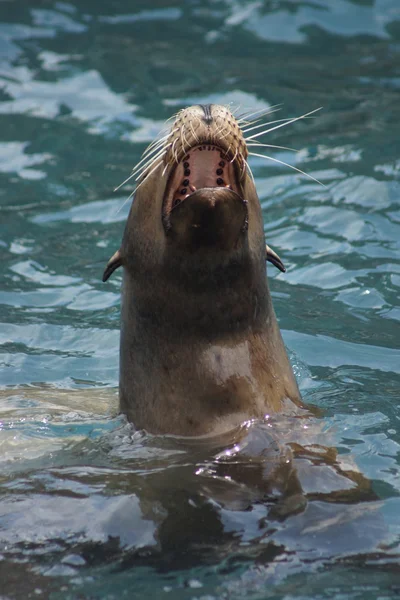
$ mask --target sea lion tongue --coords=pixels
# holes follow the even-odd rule
[[[237,246],[241,235],[245,232],[247,224],[247,202],[231,189],[219,187],[205,187],[194,192],[183,201],[172,209],[168,217],[168,227],[167,234],[172,243],[182,249],[192,252],[200,249],[221,250],[229,251]]]

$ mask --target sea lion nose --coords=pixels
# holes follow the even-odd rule
[[[171,211],[170,218],[170,227],[168,235],[171,242],[191,252],[206,247],[218,250],[230,250],[235,247],[241,235],[245,233],[247,222],[247,202],[240,197],[236,192],[226,188],[203,188],[192,194],[183,202]]]
[[[200,104],[200,108],[204,111],[204,115],[202,119],[207,125],[211,125],[213,121],[212,110],[212,104],[208,104],[204,105]]]

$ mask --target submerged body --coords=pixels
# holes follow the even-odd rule
[[[247,149],[239,124],[227,108],[217,105],[192,106],[179,113],[169,135],[161,144],[152,164],[147,166],[131,207],[121,247],[107,265],[104,280],[120,265],[124,266],[121,324],[120,369],[120,408],[137,427],[151,432],[184,435],[198,435],[222,433],[251,418],[262,418],[268,413],[280,411],[286,399],[301,405],[300,394],[286,353],[273,308],[267,280],[265,258],[283,269],[279,259],[265,244],[261,207],[251,175],[247,167]]]

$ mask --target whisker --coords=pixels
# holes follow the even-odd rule
[[[243,113],[240,115],[238,115],[237,120],[240,121],[247,120],[254,116],[259,115],[259,119],[271,113],[281,110],[281,108],[282,104],[277,104],[269,107],[270,108],[265,108],[261,109],[251,112],[247,112]]]
[[[231,113],[233,115],[235,115],[236,112],[241,108],[241,104],[240,104],[233,110],[231,110],[228,104],[226,107],[228,111],[229,109]]]
[[[140,187],[155,170],[160,166],[161,162],[159,161],[155,166],[134,189],[116,212],[117,215],[121,210],[122,210],[125,205],[133,196]],[[115,191],[121,187],[125,182],[132,178],[133,174],[131,174],[129,178],[117,188],[113,191]],[[137,181],[143,174],[143,173],[135,180]]]
[[[139,171],[143,171],[143,172],[157,160],[163,156],[166,152],[168,148],[168,145],[167,147],[159,149],[159,150],[154,156],[148,157],[143,158],[134,168],[132,171],[131,175],[133,175],[139,172]],[[140,164],[145,160],[146,161],[144,164]]]
[[[146,150],[157,144],[162,140],[164,139],[164,140],[168,138],[171,132],[171,130],[170,129],[165,132],[165,135],[160,136],[162,132],[159,132],[159,133],[155,139],[150,143],[146,149]]]
[[[154,168],[147,173],[143,179],[136,187],[134,191],[136,194],[136,192],[140,187],[147,179],[161,164],[161,163],[162,162],[158,161]],[[142,175],[141,175],[137,177],[135,181],[138,181]]]
[[[181,111],[177,111],[177,112],[173,114],[173,115],[168,118],[167,118],[165,122],[167,123],[172,120],[175,120],[178,115]]]
[[[284,126],[286,126],[296,121],[303,119],[308,116],[320,110],[321,110],[322,106],[310,112],[290,120],[285,123],[281,123],[281,124],[266,130],[253,135],[246,139],[246,141],[248,140],[252,140],[255,138],[280,128]]]
[[[223,130],[224,125],[223,123],[219,132],[220,134],[221,132],[221,138],[224,139],[229,135],[229,130],[227,128]]]
[[[245,174],[247,163],[248,162],[244,159],[243,155],[241,155],[242,163],[241,174],[240,179],[243,180]]]
[[[149,143],[144,152],[147,152],[149,149],[158,144],[163,140],[166,140],[170,136],[173,131],[176,131],[176,128],[172,130],[171,128],[167,127],[163,127],[158,133],[153,141]]]
[[[115,214],[117,214],[123,209],[126,204],[132,197],[134,192],[132,192],[124,201],[120,207],[117,210]]]
[[[133,196],[140,187],[155,170],[160,166],[161,162],[159,161],[154,167],[135,188],[121,206],[116,212],[117,215],[122,209],[125,205],[128,200],[133,197]],[[132,178],[132,175],[126,180],[127,181]],[[140,175],[136,180],[140,179]],[[115,188],[118,189],[120,188]]]
[[[249,173],[250,173],[253,183],[254,184],[255,184],[255,180],[251,169],[249,164],[247,160],[244,160],[245,165],[247,168]]]
[[[118,191],[121,187],[131,180],[135,175],[140,174],[136,180],[142,176],[145,172],[154,162],[159,160],[167,151],[169,146],[166,143],[171,134],[178,130],[175,128],[170,130],[162,137],[151,142],[144,151],[139,162],[134,167],[130,175],[120,184],[113,191]],[[174,114],[168,121],[176,117]],[[161,132],[166,131],[165,127]]]
[[[165,136],[165,137],[158,141],[157,143],[150,147],[150,146],[146,148],[142,155],[142,158],[144,158],[155,152],[166,143],[169,137],[170,136]]]
[[[182,123],[182,125],[180,129],[180,134],[182,146],[183,151],[184,155],[183,153],[184,156],[186,152],[185,150],[184,135],[184,123]]]
[[[193,135],[195,140],[196,140],[196,143],[199,143],[199,139],[194,129],[192,120],[190,119],[189,123],[192,130]]]
[[[269,144],[266,144],[258,142],[254,142],[246,144],[249,147],[266,147],[280,149],[287,150],[295,152],[299,152],[300,150],[282,146]]]
[[[188,149],[190,149],[190,144],[187,139],[185,133],[184,127],[182,127],[183,133],[183,137],[185,141],[185,142],[187,145]],[[183,147],[184,151],[183,157],[184,155],[185,157],[186,151],[184,146],[184,148]]]
[[[159,156],[161,157],[157,157],[153,160],[139,169],[135,170],[135,171],[132,175],[136,176],[136,177],[135,181],[139,180],[142,176],[146,174],[148,170],[152,168],[153,165],[157,163],[162,162],[163,156]]]
[[[253,115],[254,118],[238,118],[237,120],[241,127],[248,127],[263,120],[270,115],[275,112],[277,112],[281,110],[280,108],[275,108],[277,109],[272,109],[267,112],[263,113],[259,115]]]
[[[168,146],[165,142],[158,147],[154,148],[151,152],[146,155],[143,154],[141,160],[136,164],[134,168],[136,169],[139,165],[146,161],[153,160],[156,155],[161,152],[165,151]]]
[[[176,143],[178,138],[175,138],[174,142],[172,144],[171,151],[174,157],[174,159],[177,165],[179,163],[177,151],[176,152],[175,145]]]
[[[213,132],[213,138],[221,140],[221,138],[224,140],[227,134],[223,135],[223,131],[224,123],[222,122],[218,129],[214,134]],[[214,145],[219,145],[217,144],[216,144]]]
[[[217,131],[213,131],[212,134],[211,140],[210,140],[212,144],[216,144],[215,139],[217,139],[219,134],[220,134],[221,130],[221,126],[218,126],[218,127]]]
[[[258,123],[262,122],[264,126],[267,124],[263,119],[262,115],[260,118],[252,120],[253,121],[237,121],[243,133],[244,131],[243,127],[249,127],[250,125],[254,125],[257,123]],[[261,124],[260,127],[262,126]]]
[[[171,135],[177,131],[177,128],[171,130],[168,134],[157,140],[156,140],[149,145],[145,150],[142,155],[143,157],[149,154],[154,151],[155,148],[160,146],[164,144],[168,139]]]
[[[138,170],[145,169],[146,165],[150,164],[160,156],[167,151],[168,146],[161,145],[163,146],[154,150],[153,156],[152,157],[150,153],[148,156],[142,156],[141,160],[135,165],[132,171],[131,175],[138,171]]]
[[[264,122],[258,125],[254,125],[253,127],[249,127],[245,129],[242,129],[242,132],[245,134],[253,130],[258,129],[264,126],[268,126],[272,124],[286,122],[290,121],[294,118],[284,118],[275,120],[272,121]],[[252,123],[251,124],[259,122],[262,119],[258,119]]]
[[[298,172],[316,182],[322,186],[326,188],[326,186],[321,182],[312,176],[298,168],[285,162],[275,158],[273,158],[269,156],[251,152],[249,154],[251,155],[278,163],[288,167]]]
[[[234,163],[235,160],[237,156],[238,152],[238,147],[236,147],[234,156],[233,157],[231,160],[232,161],[229,161],[231,164]]]
[[[132,172],[129,176],[128,178],[127,178],[112,191],[116,192],[117,191],[131,179],[134,177],[135,173]]]

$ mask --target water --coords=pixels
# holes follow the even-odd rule
[[[77,0],[66,2],[16,0],[0,2],[0,121],[1,319],[0,460],[0,598],[129,598],[226,599],[397,598],[400,592],[399,353],[400,125],[400,8],[398,0],[229,1],[139,2]],[[145,147],[172,113],[194,102],[219,102],[257,109],[283,103],[277,118],[297,115],[324,106],[316,118],[275,131],[265,142],[298,148],[300,152],[277,151],[271,155],[306,171],[323,182],[325,188],[278,164],[254,158],[251,162],[264,212],[267,241],[279,253],[288,269],[284,275],[269,267],[272,292],[280,324],[305,401],[321,409],[313,419],[280,418],[248,427],[238,444],[228,439],[214,445],[137,434],[117,411],[120,273],[102,285],[102,267],[118,247],[129,205],[121,207],[132,188],[112,191],[127,175]],[[270,485],[285,468],[278,461],[295,441],[295,469],[306,496],[289,498]]]

